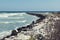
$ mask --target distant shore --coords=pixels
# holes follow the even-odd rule
[[[9,36],[3,37],[3,39],[0,40],[5,40],[5,38],[8,38],[12,36],[17,36],[18,33],[20,33],[21,31],[28,31],[28,29],[32,29],[34,25],[34,24],[41,22],[42,20],[45,19],[46,16],[43,15],[42,14],[34,14],[34,13],[29,13],[27,12],[27,14],[29,14],[29,15],[37,16],[39,19],[36,20],[36,22],[35,21],[32,21],[32,23],[28,25],[16,29],[16,30],[12,30],[12,32],[11,35],[8,35]],[[17,30],[17,31],[16,31]]]

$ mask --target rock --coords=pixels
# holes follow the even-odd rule
[[[17,35],[18,31],[17,33],[16,30],[12,30],[11,36],[13,36]]]
[[[22,28],[18,28],[17,30],[19,31],[17,32],[21,32]]]
[[[39,34],[35,36],[37,38],[35,39],[42,40],[43,40],[43,36],[40,34]]]
[[[27,31],[27,27],[22,27],[22,31]]]

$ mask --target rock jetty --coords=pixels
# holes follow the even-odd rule
[[[21,27],[16,29],[16,30],[12,30],[12,32],[11,35],[9,35],[5,37],[2,39],[1,40],[5,40],[5,38],[8,38],[12,36],[17,36],[18,33],[20,33],[21,31],[27,31],[31,29],[34,27],[34,24],[41,22],[43,19],[45,19],[45,16],[41,15],[42,14],[26,13],[30,15],[36,16],[40,18],[36,20],[36,22],[34,22],[33,20],[31,24],[27,25],[27,26]],[[16,30],[18,30],[16,31]],[[18,31],[18,32],[17,32]]]

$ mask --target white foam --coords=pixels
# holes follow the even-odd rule
[[[0,22],[0,24],[6,24],[13,23],[15,22],[11,22],[5,21],[7,22]]]
[[[27,21],[25,20],[21,21],[17,21],[17,22],[21,22],[25,23]]]
[[[0,17],[6,17],[18,15],[22,16],[26,13],[2,13],[4,14],[0,14]]]
[[[26,21],[27,20],[23,20],[21,21],[12,21],[8,22],[10,21],[0,22],[0,25],[1,23],[4,24],[15,23],[25,23]]]
[[[0,39],[4,38],[2,37],[6,37],[6,36],[11,34],[11,29],[10,31],[6,31],[0,32]]]
[[[23,17],[5,17],[6,20],[7,19],[23,19],[25,17],[21,16]],[[0,18],[3,19],[4,19],[4,18]]]

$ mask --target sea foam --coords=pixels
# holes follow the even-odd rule
[[[0,39],[3,39],[1,38],[8,36],[6,35],[10,35],[12,30],[8,31],[6,31],[0,32]]]
[[[2,13],[1,12],[0,17],[6,17],[18,15],[22,16],[26,13]]]
[[[7,22],[9,21],[1,22],[0,21],[0,25],[1,23],[4,24],[15,23],[21,23],[19,22],[24,23],[27,21],[25,20],[21,20],[23,21],[16,21],[12,22],[14,21]]]

